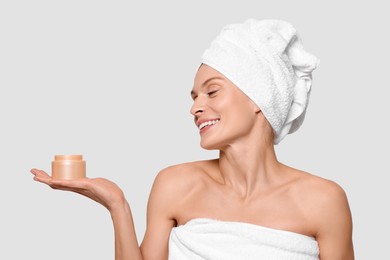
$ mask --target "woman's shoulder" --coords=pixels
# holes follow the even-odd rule
[[[300,172],[300,176],[297,180],[295,187],[295,189],[300,196],[308,197],[317,202],[323,202],[336,200],[343,199],[347,196],[344,190],[337,182],[304,171],[296,170]]]
[[[338,252],[345,250],[345,254],[349,255],[353,252],[352,237],[352,217],[346,193],[340,185],[334,181],[330,180],[304,172],[301,179],[296,184],[294,190],[294,194],[301,205],[306,217],[306,225],[311,227],[312,231],[322,250],[328,254],[333,251]]]
[[[169,216],[173,219],[178,219],[182,211],[184,205],[189,203],[185,203],[205,188],[208,182],[207,177],[208,168],[212,167],[213,163],[213,159],[208,161],[191,162],[174,165],[165,168],[160,171],[155,178],[150,195],[150,201],[155,201],[149,205],[166,205],[164,211],[169,212]]]
[[[173,189],[179,192],[182,191],[187,191],[193,188],[195,184],[198,185],[202,183],[202,180],[210,179],[210,173],[214,171],[219,160],[216,159],[212,160],[208,160],[189,162],[169,166],[161,170],[157,175],[155,179],[155,184],[160,186],[164,186],[168,189]]]
[[[308,203],[312,203],[315,205],[320,205],[331,204],[337,201],[342,201],[346,199],[346,195],[344,189],[336,182],[319,176],[312,173],[293,168],[287,166],[287,172],[292,176],[289,187],[290,195],[297,197],[298,200],[307,202]]]
[[[200,177],[205,174],[209,173],[209,171],[213,171],[218,163],[218,159],[213,159],[211,160],[207,160],[188,162],[169,166],[163,169],[158,173],[157,177],[168,179],[173,179],[177,180]]]
[[[301,171],[300,177],[298,177],[295,185],[292,185],[292,193],[296,200],[302,202],[304,206],[306,214],[316,227],[324,226],[329,227],[330,223],[329,222],[339,223],[347,220],[347,225],[349,225],[350,213],[349,205],[346,193],[342,187],[336,182],[307,172]]]

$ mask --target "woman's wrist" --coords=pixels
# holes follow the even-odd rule
[[[112,204],[108,206],[108,209],[111,215],[114,216],[120,214],[125,213],[130,211],[128,203],[125,197],[123,195],[122,197],[117,199],[115,202],[111,203]]]
[[[115,259],[143,259],[141,253],[136,235],[135,229],[131,212],[130,207],[127,201],[124,196],[119,200],[115,199],[115,202],[110,204],[109,209],[111,216],[114,228],[115,238]]]

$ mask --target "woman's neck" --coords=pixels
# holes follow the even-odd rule
[[[273,185],[278,179],[282,163],[278,163],[273,144],[268,144],[260,145],[249,140],[233,144],[232,144],[220,151],[219,168],[221,173],[222,181],[226,186],[231,187],[241,198],[248,198],[252,195]]]

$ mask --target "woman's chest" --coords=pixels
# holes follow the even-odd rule
[[[195,218],[208,218],[226,221],[241,222],[248,223],[271,228],[289,231],[302,234],[309,236],[314,236],[315,231],[312,227],[311,221],[307,216],[306,211],[308,210],[303,203],[290,194],[286,193],[270,194],[251,198],[246,200],[237,198],[237,196],[227,193],[203,190],[204,191],[195,192],[180,203],[176,218],[177,226],[182,225]]]

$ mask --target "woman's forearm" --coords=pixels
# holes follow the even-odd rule
[[[81,194],[99,203],[109,210],[114,225],[115,239],[115,260],[143,260],[142,254],[137,241],[133,220],[130,208],[121,189],[114,183],[104,178],[83,178],[71,180],[62,180],[54,179],[48,174],[42,170],[32,169],[31,172],[34,176],[34,180],[44,183],[55,189],[71,191]]]
[[[127,201],[123,200],[124,201],[120,203],[113,208],[110,209],[111,217],[113,221],[115,237],[115,260],[143,260],[142,254],[138,244],[132,216],[130,208]]]

